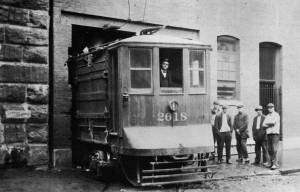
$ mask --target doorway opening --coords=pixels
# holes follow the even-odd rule
[[[89,165],[89,159],[86,159],[97,149],[99,149],[100,145],[91,144],[88,139],[93,138],[99,138],[97,139],[105,138],[103,135],[103,130],[107,125],[106,119],[95,117],[88,114],[100,114],[107,110],[110,101],[107,95],[110,90],[109,86],[111,85],[106,77],[102,75],[94,76],[96,69],[102,69],[97,71],[98,74],[105,74],[105,72],[100,73],[99,71],[109,70],[110,66],[110,59],[114,60],[118,58],[114,52],[113,58],[107,57],[105,53],[88,55],[92,57],[91,62],[94,68],[88,68],[88,65],[84,65],[79,67],[75,65],[68,67],[69,71],[69,81],[72,86],[72,147],[72,161],[73,165],[80,165],[84,167]],[[135,35],[135,33],[115,30],[105,30],[101,28],[88,27],[84,26],[72,25],[72,47],[69,48],[69,56],[76,56],[82,53],[88,52],[94,48],[98,47],[106,43],[121,39],[127,38]],[[117,73],[117,70],[112,70],[114,74]],[[95,129],[90,127],[97,127],[100,129]],[[86,140],[88,142],[82,142],[82,140]],[[117,78],[117,75],[111,75]],[[116,97],[119,94],[115,94]]]
[[[69,55],[77,55],[78,53],[82,53],[83,49],[86,47],[90,48],[98,46],[118,39],[122,39],[130,37],[135,35],[135,33],[126,31],[112,30],[105,30],[102,28],[89,27],[85,26],[76,25],[72,25],[72,46],[69,51]]]
[[[279,113],[282,119],[282,115],[281,92],[282,81],[281,68],[282,67],[281,60],[281,52],[282,46],[276,43],[270,42],[263,42],[259,44],[259,63],[260,87],[259,85],[260,93],[260,105],[262,105],[264,109],[264,114],[268,113],[267,112],[266,105],[269,103],[273,103],[275,106],[275,110]],[[281,140],[282,138],[282,128],[281,130]]]

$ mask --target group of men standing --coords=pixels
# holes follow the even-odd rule
[[[228,107],[217,102],[214,102],[214,106],[212,110],[212,117],[211,121],[214,141],[217,145],[218,163],[222,163],[223,149],[225,143],[226,155],[226,164],[232,164],[231,159],[231,143],[233,130],[235,132],[236,140],[236,146],[238,154],[238,158],[237,161],[241,163],[244,161],[246,163],[251,163],[248,156],[247,145],[247,139],[250,137],[248,127],[249,123],[249,119],[248,115],[244,112],[244,105],[242,104],[237,105],[238,113],[234,116],[233,121],[229,114],[227,113]],[[253,165],[259,165],[261,161],[261,150],[263,155],[263,165],[272,169],[273,170],[279,167],[277,159],[277,152],[279,144],[280,124],[280,117],[278,113],[274,110],[274,104],[270,103],[267,105],[268,113],[265,117],[262,112],[263,110],[262,106],[257,106],[255,110],[257,114],[253,120],[252,131],[252,135],[255,142],[255,150],[256,156]]]

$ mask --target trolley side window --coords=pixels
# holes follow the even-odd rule
[[[131,83],[130,81],[131,87],[131,92],[139,93],[143,93],[146,91],[151,91],[152,89],[152,49],[142,48],[131,48],[129,49],[130,53],[129,55],[130,65],[130,75]]]
[[[189,71],[190,81],[189,79],[190,91],[192,93],[198,93],[205,92],[205,51],[203,50],[190,50],[189,58]]]
[[[160,69],[159,74],[160,72],[160,82],[161,92],[166,93],[171,93],[182,92],[183,82],[183,62],[182,49],[168,48],[160,48],[159,51],[159,55]]]

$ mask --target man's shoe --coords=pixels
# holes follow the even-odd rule
[[[222,160],[218,160],[217,163],[218,164],[222,164]]]
[[[226,163],[228,164],[232,164],[231,160],[227,160]]]
[[[254,162],[251,164],[257,166],[261,163],[258,162]]]
[[[272,165],[271,168],[271,170],[274,170],[278,168],[276,165]]]
[[[246,160],[245,158],[245,164],[251,163],[249,162],[251,161],[247,158]]]
[[[239,158],[235,161],[239,162],[243,162],[243,159],[241,158]]]
[[[263,166],[267,167],[271,167],[271,166],[268,162],[264,162],[263,165]]]

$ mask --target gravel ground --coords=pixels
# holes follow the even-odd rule
[[[82,192],[80,191],[89,192],[104,191],[109,192],[118,191],[122,192],[137,191],[147,191],[151,192],[162,191],[167,192],[171,191],[200,192],[213,192],[217,191],[232,192],[254,192],[252,191],[261,192],[296,192],[300,191],[300,173],[297,173],[284,176],[280,175],[258,176],[244,177],[236,179],[222,180],[211,182],[207,182],[200,184],[188,184],[176,186],[170,186],[158,188],[135,188],[121,182],[107,183],[97,180],[92,174],[76,170],[56,171],[37,171],[25,169],[21,170],[9,169],[11,170],[0,170],[0,191],[7,192],[76,192]]]
[[[226,192],[286,192],[300,192],[300,174],[292,174],[284,176],[280,175],[260,176],[247,177],[231,180],[222,180],[220,181],[207,183],[200,185],[195,184],[184,187],[182,191],[189,192],[215,192],[219,191]]]

